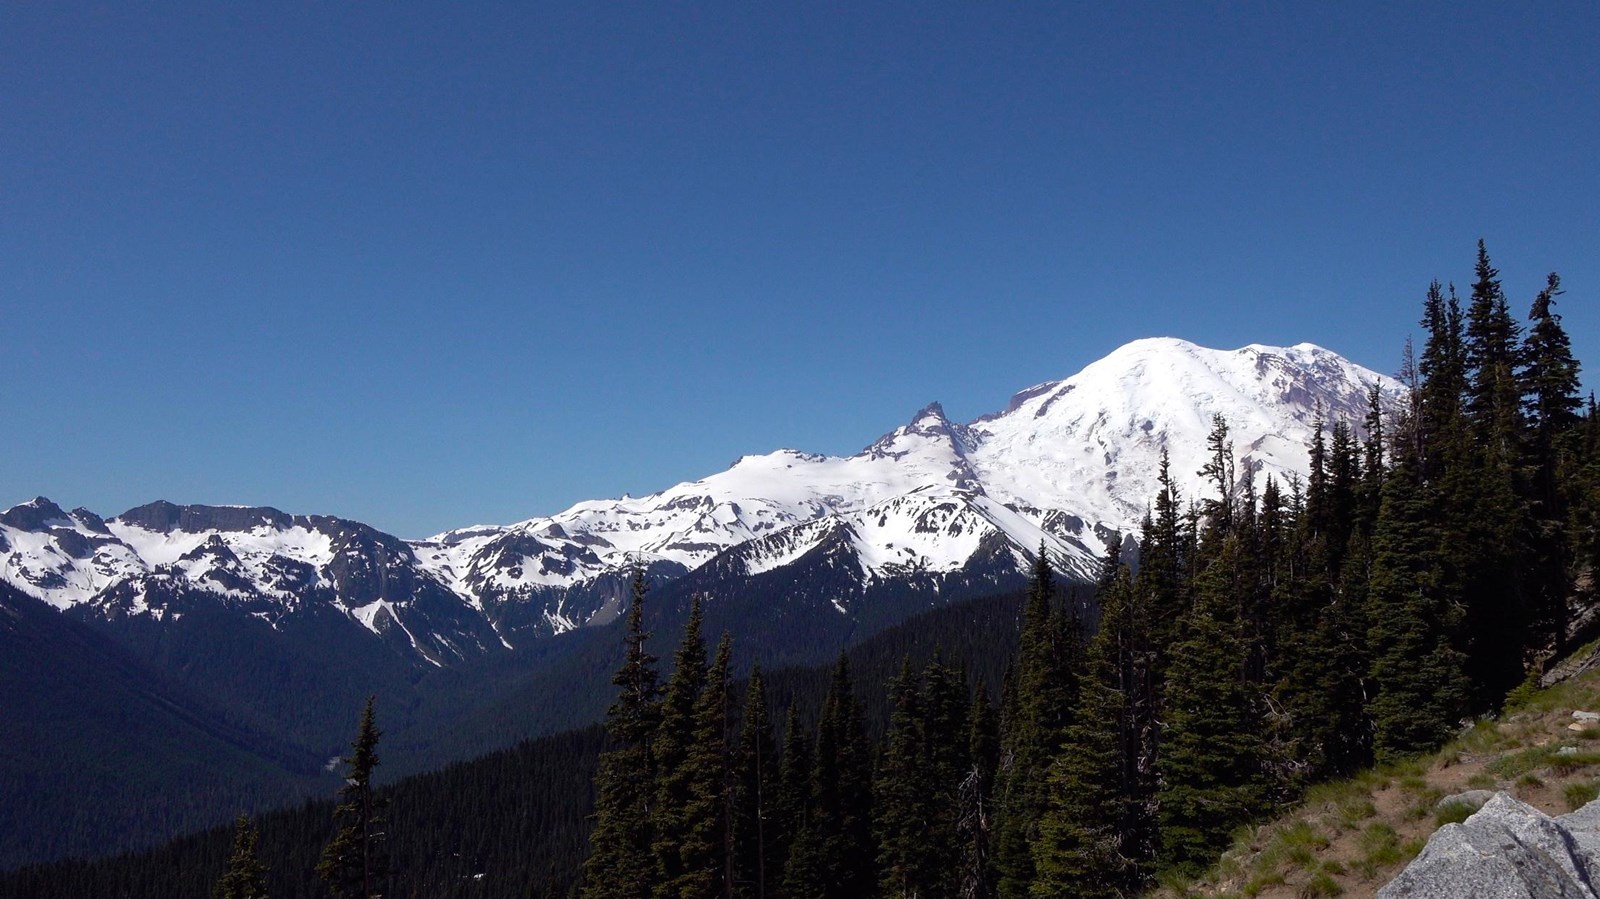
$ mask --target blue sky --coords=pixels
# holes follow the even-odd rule
[[[1430,278],[1470,283],[1475,240],[1485,238],[1519,314],[1554,269],[1569,289],[1559,305],[1580,357],[1600,368],[1600,5],[1581,3],[689,4],[559,3],[7,4],[0,13],[0,418],[5,424],[0,506],[42,494],[109,515],[148,500],[259,504],[355,517],[407,536],[550,513],[582,498],[652,491],[780,446],[851,453],[935,398],[962,420],[1002,407],[1014,390],[1070,374],[1129,339],[1167,333],[1213,346],[1311,341],[1392,372]]]

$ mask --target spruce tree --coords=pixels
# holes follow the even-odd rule
[[[1563,538],[1571,518],[1568,482],[1579,467],[1573,441],[1581,402],[1578,389],[1579,368],[1559,316],[1551,311],[1556,297],[1562,293],[1558,274],[1549,273],[1546,288],[1538,294],[1530,311],[1530,324],[1522,351],[1524,367],[1522,376],[1528,422],[1527,465],[1531,476],[1530,517],[1537,548],[1530,559],[1529,590],[1537,639],[1558,655],[1564,651],[1567,625],[1567,598],[1574,576],[1570,541]]]
[[[620,693],[607,712],[606,730],[612,747],[600,757],[596,778],[596,798],[590,855],[584,866],[583,899],[643,899],[650,896],[657,869],[653,848],[652,810],[657,787],[652,744],[660,716],[658,682],[654,657],[644,649],[650,635],[643,627],[646,585],[642,569],[635,572],[625,638],[625,659],[612,679]]]
[[[871,761],[858,705],[854,696],[847,660],[842,652],[832,677],[819,722],[811,777],[808,810],[790,853],[784,880],[784,893],[790,899],[839,899],[868,895],[876,885],[872,836]]]
[[[327,883],[331,892],[342,899],[378,899],[385,895],[388,881],[387,837],[383,813],[387,801],[373,793],[372,776],[379,761],[376,749],[381,733],[374,723],[374,697],[368,697],[350,755],[341,760],[348,768],[334,813],[335,835],[325,847],[317,868],[318,876]]]
[[[1243,563],[1240,539],[1236,534],[1223,539],[1218,555],[1203,571],[1196,586],[1196,603],[1183,622],[1184,637],[1174,650],[1163,693],[1163,737],[1158,765],[1161,776],[1159,802],[1163,863],[1183,873],[1198,870],[1226,846],[1232,831],[1255,814],[1268,794],[1264,766],[1264,728],[1257,694],[1245,680],[1246,649],[1240,633],[1237,600]]]
[[[750,674],[744,704],[742,728],[735,757],[736,773],[733,826],[734,887],[736,895],[750,899],[763,899],[774,894],[781,865],[780,840],[780,802],[779,753],[774,739],[761,670],[757,665]]]
[[[673,880],[657,887],[657,895],[683,899],[733,895],[732,812],[732,773],[729,740],[729,698],[731,654],[731,636],[722,635],[703,690],[694,708],[694,737],[684,764],[689,779],[689,800],[683,811],[683,835],[678,844],[678,874]]]
[[[1154,828],[1149,815],[1152,783],[1143,764],[1148,710],[1139,707],[1143,663],[1139,647],[1143,642],[1130,572],[1121,563],[1117,544],[1110,542],[1097,593],[1102,623],[1089,644],[1076,713],[1049,771],[1048,800],[1032,849],[1036,873],[1029,890],[1032,897],[1117,897],[1134,893],[1147,875]]]
[[[992,853],[995,778],[999,752],[998,717],[989,700],[986,685],[979,677],[968,716],[968,750],[969,768],[959,788],[957,830],[961,845],[956,895],[963,899],[992,899],[995,893]]]
[[[1033,568],[1016,661],[1015,710],[1006,732],[1002,760],[1002,801],[995,841],[995,864],[999,875],[998,888],[1001,899],[1022,899],[1034,874],[1031,848],[1045,804],[1047,768],[1061,742],[1076,696],[1076,671],[1072,669],[1078,647],[1070,646],[1072,629],[1065,624],[1066,614],[1053,610],[1054,575],[1045,546],[1041,545]]]
[[[1405,443],[1402,432],[1385,488],[1372,548],[1371,573],[1367,598],[1368,644],[1371,653],[1370,682],[1375,693],[1369,704],[1374,730],[1374,749],[1380,761],[1432,749],[1445,742],[1467,710],[1468,690],[1464,656],[1450,639],[1456,628],[1456,613],[1440,589],[1437,523],[1418,476],[1418,463]]]
[[[268,894],[265,883],[266,869],[258,855],[259,834],[247,816],[241,813],[235,821],[233,847],[225,872],[216,885],[214,893],[216,899],[266,899]]]
[[[773,821],[774,829],[774,848],[777,855],[776,863],[768,879],[769,884],[782,885],[787,875],[787,861],[809,815],[813,766],[811,753],[812,738],[801,725],[798,709],[793,704],[787,710],[779,778],[779,785]]]
[[[882,896],[903,899],[927,895],[935,885],[930,868],[935,860],[926,830],[931,814],[931,792],[934,787],[926,759],[920,725],[923,715],[919,685],[910,668],[910,659],[905,657],[899,674],[888,685],[893,704],[883,753],[876,777],[874,813],[879,891]]]
[[[689,807],[693,799],[695,772],[688,763],[696,738],[695,710],[707,683],[706,647],[702,634],[703,611],[701,598],[695,594],[680,644],[673,656],[673,670],[668,679],[659,710],[659,721],[652,746],[656,790],[651,827],[657,867],[655,893],[659,899],[669,899],[677,895],[677,882],[687,873],[683,867],[682,844],[692,827]]]

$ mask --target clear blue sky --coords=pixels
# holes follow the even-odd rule
[[[1519,315],[1553,268],[1570,289],[1559,305],[1593,386],[1600,357],[1600,4],[1548,3],[571,3],[9,3],[0,12],[0,506],[41,494],[110,515],[147,500],[260,504],[354,517],[406,536],[550,513],[582,498],[652,491],[780,446],[851,453],[935,398],[963,420],[1002,407],[1013,390],[1069,374],[1129,339],[1166,333],[1214,346],[1311,341],[1391,372],[1430,278],[1470,283],[1475,239],[1485,237]]]

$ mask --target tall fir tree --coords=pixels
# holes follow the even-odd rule
[[[920,726],[924,716],[918,680],[912,675],[909,657],[904,658],[900,672],[888,686],[893,705],[875,784],[874,827],[876,832],[879,893],[886,898],[905,899],[928,895],[936,885],[931,868],[935,858],[926,832],[931,814],[933,782],[927,763]]]
[[[1530,555],[1529,590],[1535,638],[1557,656],[1565,651],[1568,621],[1567,600],[1576,576],[1570,542],[1563,536],[1571,521],[1570,483],[1579,467],[1574,438],[1582,404],[1579,393],[1579,366],[1570,349],[1570,341],[1552,307],[1561,292],[1559,275],[1550,272],[1546,286],[1535,298],[1529,315],[1530,323],[1522,350],[1522,373],[1528,430],[1526,466],[1531,476],[1529,517],[1537,550]]]
[[[1367,598],[1368,644],[1371,653],[1370,680],[1375,692],[1369,704],[1374,730],[1374,749],[1380,761],[1432,749],[1447,739],[1467,710],[1469,694],[1464,655],[1453,643],[1457,614],[1440,588],[1437,522],[1419,477],[1418,462],[1405,442],[1402,430],[1385,488],[1372,548],[1371,572]]]
[[[787,710],[779,777],[779,786],[773,822],[775,831],[774,840],[777,863],[767,882],[781,888],[788,875],[788,860],[809,816],[813,767],[811,737],[801,725],[798,708],[791,704]]]
[[[267,899],[266,868],[259,856],[259,833],[247,816],[241,813],[235,821],[232,851],[224,873],[216,885],[214,892],[215,899]]]
[[[998,891],[1002,899],[1022,899],[1034,875],[1031,846],[1046,804],[1046,772],[1067,728],[1076,696],[1078,647],[1072,644],[1074,629],[1065,622],[1071,613],[1054,609],[1055,578],[1045,545],[1041,544],[1033,567],[1016,658],[1015,709],[1005,735],[1001,767],[1002,800],[995,841],[995,865],[999,876]]]
[[[986,685],[980,676],[977,682],[968,716],[968,734],[967,739],[969,768],[959,788],[957,830],[961,845],[956,895],[963,899],[993,899],[996,889],[992,853],[994,817],[994,787],[999,754],[999,723],[996,711],[990,702]]]
[[[1223,538],[1216,557],[1205,567],[1196,584],[1196,602],[1183,621],[1183,637],[1174,650],[1163,691],[1162,715],[1164,726],[1158,766],[1161,778],[1159,805],[1163,865],[1175,870],[1193,873],[1226,847],[1233,829],[1249,820],[1267,797],[1264,726],[1259,693],[1245,678],[1247,652],[1241,632],[1236,601],[1247,570],[1239,535]]]
[[[1134,894],[1147,877],[1154,840],[1154,823],[1150,816],[1153,782],[1146,766],[1146,739],[1152,710],[1144,702],[1145,637],[1137,609],[1131,574],[1121,562],[1117,543],[1109,543],[1097,592],[1102,623],[1089,644],[1076,713],[1049,771],[1047,806],[1032,847],[1036,873],[1029,890],[1032,897],[1082,897],[1088,899],[1119,897]]]
[[[658,887],[657,894],[678,899],[699,899],[717,896],[729,899],[733,896],[732,805],[733,772],[731,767],[729,690],[732,643],[730,635],[722,635],[694,712],[694,737],[683,765],[689,774],[689,798],[682,820],[684,831],[678,843],[678,874],[672,881]]]
[[[652,749],[656,794],[652,811],[652,838],[657,867],[655,893],[658,899],[672,899],[677,896],[679,879],[685,876],[683,844],[693,826],[690,816],[696,773],[688,763],[697,736],[695,710],[706,687],[708,672],[705,642],[702,633],[703,609],[701,596],[695,594],[680,643],[673,657],[673,669],[667,681],[659,710],[659,720]]]
[[[859,706],[855,698],[846,657],[840,653],[822,709],[812,763],[808,809],[789,855],[783,884],[787,899],[844,899],[871,894],[876,885],[872,833],[871,760]]]
[[[381,733],[375,725],[374,697],[368,697],[350,755],[341,760],[348,768],[334,813],[335,834],[322,853],[317,872],[333,894],[342,899],[381,899],[386,893],[389,876],[386,824],[383,814],[387,801],[373,792],[372,777],[379,760],[376,749]]]
[[[745,899],[764,899],[774,895],[781,863],[779,754],[774,738],[761,671],[757,665],[751,672],[745,695],[740,738],[735,757],[736,772],[733,823],[733,881],[735,894]]]
[[[625,637],[625,658],[612,680],[620,692],[607,713],[606,727],[611,746],[599,759],[596,781],[596,799],[590,854],[584,865],[583,899],[644,899],[651,896],[657,873],[652,812],[657,789],[653,742],[660,717],[660,691],[654,657],[644,648],[651,634],[643,628],[647,583],[641,568],[634,573]]]

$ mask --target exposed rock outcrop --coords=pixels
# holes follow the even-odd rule
[[[1600,800],[1567,815],[1554,818],[1503,793],[1498,793],[1463,823],[1446,825],[1433,834],[1420,855],[1393,881],[1378,892],[1378,899],[1600,899]]]

